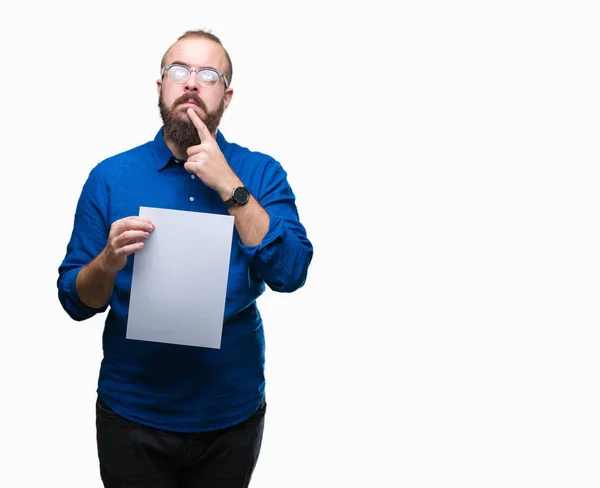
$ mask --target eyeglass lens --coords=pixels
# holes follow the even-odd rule
[[[191,70],[184,66],[173,65],[168,70],[168,75],[171,80],[176,83],[184,83],[190,78]],[[196,73],[198,83],[202,86],[211,87],[217,84],[219,76],[215,71],[207,69],[199,69]]]

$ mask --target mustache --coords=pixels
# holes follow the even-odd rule
[[[191,93],[187,93],[175,100],[172,107],[174,108],[181,104],[186,102],[190,100],[194,102],[201,108],[202,108],[205,113],[208,113],[208,109],[202,99],[201,99],[195,94]]]

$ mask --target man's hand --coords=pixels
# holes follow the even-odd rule
[[[106,246],[100,255],[106,271],[115,273],[124,268],[127,262],[127,256],[143,248],[144,245],[143,240],[149,237],[150,233],[154,230],[154,226],[152,222],[146,219],[135,216],[131,216],[115,221],[111,226]]]
[[[200,118],[193,109],[190,108],[186,111],[188,116],[196,128],[201,141],[201,144],[187,148],[188,161],[183,165],[187,171],[194,174],[206,185],[220,194],[222,199],[225,200],[231,196],[231,192],[234,187],[243,186],[240,180],[230,167],[220,149],[215,139]]]
[[[115,221],[110,228],[106,246],[98,256],[78,272],[76,279],[76,290],[81,301],[89,307],[100,308],[106,305],[109,301],[118,271],[125,267],[129,255],[143,248],[145,240],[154,229],[154,224],[149,220],[135,216],[131,216]]]

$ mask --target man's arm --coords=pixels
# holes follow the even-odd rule
[[[107,305],[112,292],[118,271],[108,269],[104,263],[101,254],[78,272],[76,279],[76,291],[79,298],[85,305],[91,308],[100,309]]]
[[[265,194],[260,196],[260,202],[252,196],[246,205],[230,207],[229,213],[235,217],[235,226],[243,246],[242,251],[249,263],[271,289],[284,292],[293,291],[304,285],[308,267],[312,259],[313,250],[304,228],[300,223],[294,201],[295,199],[287,181],[285,171],[274,162]],[[188,159],[184,166],[187,171],[196,175],[206,185],[216,191],[224,201],[229,199],[233,189],[244,184],[230,167],[213,136],[192,108],[186,112],[198,131],[201,144],[187,148]]]
[[[246,204],[238,206],[233,206],[228,209],[230,214],[235,218],[234,222],[241,241],[246,246],[259,246],[269,229],[269,224],[270,220],[269,215],[256,199],[251,194]],[[231,195],[231,190],[227,193],[223,190],[218,193],[225,202]],[[229,183],[231,189],[242,186],[244,185],[238,178],[236,182]]]
[[[90,173],[83,187],[77,204],[71,237],[67,246],[66,254],[58,269],[59,273],[57,283],[59,300],[63,308],[72,319],[79,321],[85,320],[105,310],[108,304],[118,270],[125,266],[127,253],[134,252],[143,246],[139,241],[144,240],[150,221],[136,217],[131,217],[117,221],[110,225],[108,218],[109,211],[108,207],[109,195],[99,164]],[[142,231],[145,225],[147,230]],[[134,228],[137,232],[131,233]]]
[[[80,299],[87,307],[100,309],[105,306],[110,298],[118,271],[125,267],[129,255],[143,248],[143,240],[147,239],[154,228],[151,221],[138,217],[133,216],[115,221],[111,226],[107,244],[101,253],[92,261],[81,269],[77,275],[76,282],[76,291]]]
[[[188,159],[184,166],[187,171],[195,174],[208,186],[219,193],[224,201],[229,199],[233,189],[244,184],[233,171],[227,162],[213,136],[194,110],[190,108],[187,112],[190,119],[197,129],[202,144],[187,149]],[[261,206],[255,198],[251,197],[246,205],[230,208],[229,213],[235,217],[235,227],[244,245],[249,246],[259,245],[269,229],[269,215]]]

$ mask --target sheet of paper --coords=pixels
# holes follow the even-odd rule
[[[126,338],[131,339],[220,349],[234,219],[232,216],[146,207],[140,207],[140,217],[147,218],[155,224],[155,229],[146,240],[144,248],[135,253]]]

